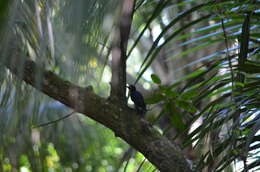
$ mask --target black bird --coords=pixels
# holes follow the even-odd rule
[[[129,89],[130,93],[131,100],[134,102],[135,108],[139,114],[144,115],[146,112],[147,111],[143,96],[142,95],[141,93],[137,91],[134,85],[130,85],[126,87]]]

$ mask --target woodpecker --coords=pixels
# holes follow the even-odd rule
[[[144,115],[146,112],[147,111],[143,96],[142,95],[139,91],[137,91],[134,85],[130,85],[126,87],[129,89],[130,93],[131,100],[134,102],[135,108],[138,113],[142,115]]]

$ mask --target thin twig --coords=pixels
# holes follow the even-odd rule
[[[56,123],[69,117],[76,112],[74,111],[72,111],[72,112],[66,115],[65,116],[53,121],[50,121],[46,123],[42,123],[38,125],[31,127],[33,128],[37,128],[44,127],[48,125]]]

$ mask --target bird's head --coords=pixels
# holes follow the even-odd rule
[[[126,87],[130,90],[128,91],[132,91],[131,92],[136,90],[135,86],[134,85],[130,85]]]

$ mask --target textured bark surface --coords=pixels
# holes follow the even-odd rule
[[[156,167],[162,171],[182,172],[191,171],[180,149],[166,138],[153,129],[149,123],[142,119],[131,109],[121,103],[100,97],[94,93],[90,87],[83,88],[62,79],[55,74],[49,71],[45,71],[34,62],[26,59],[19,56],[18,50],[14,50],[5,65],[14,74],[20,79],[22,80],[56,100],[57,100],[78,112],[83,114],[95,120],[114,131],[115,135],[121,138],[145,155],[148,160],[153,163]],[[37,72],[41,72],[42,76],[40,81],[37,79]],[[23,68],[22,66],[16,64],[23,64]]]
[[[126,48],[131,26],[134,4],[134,0],[124,0],[122,10],[122,17],[120,20],[119,26],[120,36],[115,38],[115,45],[112,56],[112,69],[111,94],[108,99],[103,98],[94,93],[91,86],[83,88],[61,78],[52,72],[51,71],[47,71],[33,61],[21,55],[18,43],[18,38],[9,39],[10,47],[13,49],[9,49],[4,65],[17,77],[33,87],[76,111],[85,115],[100,123],[114,131],[116,137],[120,137],[137,150],[144,154],[144,156],[162,172],[189,172],[191,170],[181,150],[172,142],[158,132],[146,121],[138,116],[134,110],[129,108],[126,103],[125,91],[126,81]]]
[[[120,17],[117,29],[115,29],[114,36],[112,51],[112,71],[111,90],[111,94],[112,98],[117,98],[117,99],[122,101],[122,102],[126,103],[125,93],[126,91],[126,63],[127,57],[126,53],[127,49],[127,45],[129,37],[132,21],[133,17],[134,5],[134,0],[124,0],[122,4],[121,17]]]

